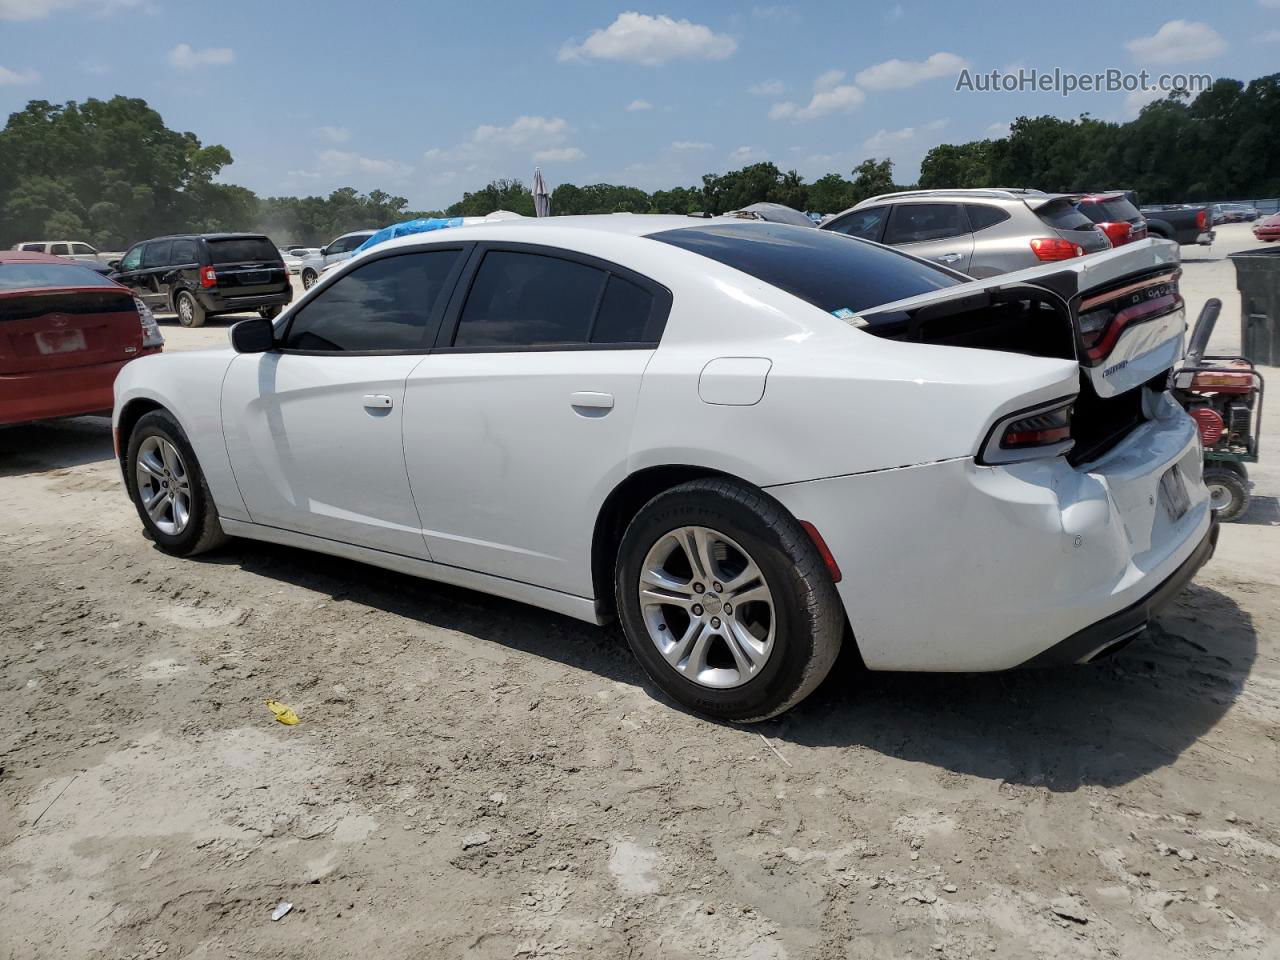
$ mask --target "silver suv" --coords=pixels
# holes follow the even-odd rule
[[[904,252],[940,263],[978,279],[1111,248],[1110,239],[1074,206],[1078,196],[1045,193],[1037,190],[991,188],[906,191],[872,197],[823,223],[820,228],[901,248]]]
[[[316,283],[322,273],[330,266],[353,256],[355,250],[377,231],[373,228],[346,233],[336,238],[327,245],[309,256],[303,257],[300,265],[301,277],[304,288],[308,289]]]

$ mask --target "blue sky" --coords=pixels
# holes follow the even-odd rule
[[[1143,99],[1121,93],[956,92],[958,70],[1017,69],[1190,71],[1247,79],[1280,69],[1280,0],[1037,3],[922,0],[747,4],[692,2],[613,6],[596,2],[455,3],[312,0],[270,5],[246,0],[0,0],[0,111],[7,115],[35,97],[57,102],[118,94],[145,98],[174,127],[228,147],[236,160],[222,177],[265,194],[322,194],[342,185],[400,193],[416,208],[441,207],[498,175],[528,179],[539,162],[549,183],[618,182],[650,189],[699,183],[700,175],[766,159],[811,178],[833,170],[845,173],[867,156],[894,158],[899,181],[910,181],[929,146],[998,134],[1014,116],[1047,113],[1128,119]]]

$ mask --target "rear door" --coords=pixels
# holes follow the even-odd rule
[[[219,291],[228,298],[249,297],[281,293],[289,288],[288,272],[277,248],[264,236],[238,236],[219,238],[206,238],[202,241],[207,251],[209,264],[213,267]]]
[[[0,263],[0,375],[25,374],[129,360],[142,347],[142,330],[132,293],[81,264]]]
[[[973,251],[974,241],[962,204],[957,203],[931,202],[927,203],[901,203],[893,205],[884,236],[883,242],[918,257],[931,260],[961,272],[968,272]]]

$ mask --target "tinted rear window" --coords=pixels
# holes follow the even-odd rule
[[[210,252],[210,256],[212,264],[227,264],[245,262],[275,262],[281,259],[279,252],[267,237],[237,237],[239,238],[211,239],[206,241]]]
[[[1070,199],[1053,200],[1041,207],[1036,211],[1040,219],[1050,227],[1061,230],[1072,230],[1093,229],[1093,221],[1075,208]]]
[[[0,263],[0,290],[39,288],[53,289],[71,287],[117,287],[116,283],[95,271],[82,266],[72,264],[22,263]]]
[[[984,204],[964,204],[973,231],[977,232],[1010,219],[1009,212],[1001,208]]]
[[[697,253],[757,278],[828,312],[847,309],[856,313],[868,308],[956,285],[963,282],[946,271],[873,244],[826,230],[813,230],[777,224],[747,223],[670,230],[655,234],[649,238]]]
[[[1122,197],[1116,199],[1098,202],[1080,204],[1079,209],[1084,214],[1094,223],[1131,221],[1140,217],[1139,211],[1126,199]]]
[[[548,256],[506,251],[491,251],[485,255],[467,298],[454,339],[454,346],[483,347],[586,343],[607,276],[605,271],[579,263]]]

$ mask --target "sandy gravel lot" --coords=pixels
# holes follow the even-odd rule
[[[0,430],[0,958],[203,958],[478,957],[786,958],[1009,957],[1259,958],[1280,956],[1280,445],[1271,433],[1248,521],[1225,527],[1217,556],[1149,633],[1105,665],[1052,672],[973,676],[868,675],[843,662],[816,695],[783,719],[747,729],[716,725],[674,709],[647,684],[615,628],[599,629],[504,601],[284,548],[238,544],[194,562],[170,559],[146,541],[119,482],[105,420],[84,419]],[[1194,308],[1209,294],[1228,301],[1219,343],[1231,347],[1239,308],[1226,251],[1253,246],[1245,229],[1227,226],[1210,254],[1190,256],[1183,289]],[[170,350],[222,342],[224,322],[194,332],[165,323]],[[303,718],[295,728],[274,723],[264,699],[288,702]],[[280,900],[294,905],[278,923],[270,915]]]

